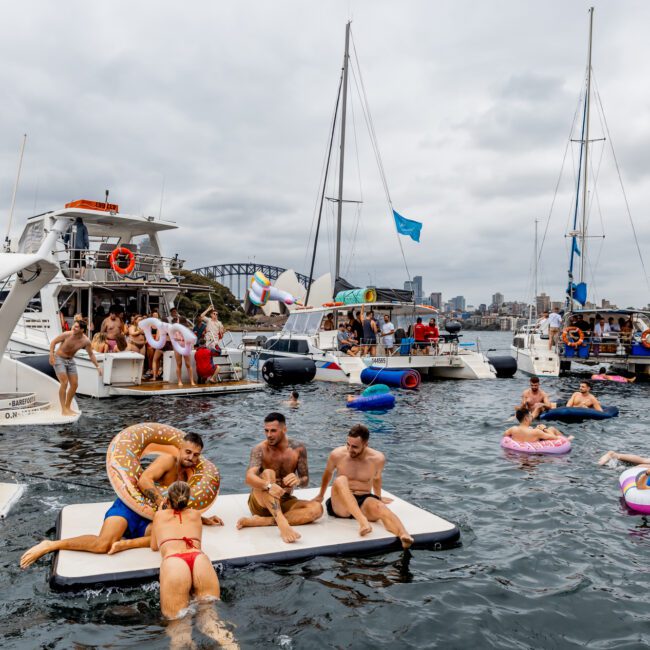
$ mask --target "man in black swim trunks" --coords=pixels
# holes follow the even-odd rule
[[[314,500],[322,503],[327,488],[335,471],[337,476],[332,485],[331,498],[326,501],[327,512],[331,516],[341,518],[354,518],[359,524],[359,532],[362,537],[372,531],[370,523],[380,520],[388,531],[399,537],[403,548],[410,548],[414,539],[409,535],[400,519],[385,505],[393,500],[381,496],[382,474],[385,463],[385,454],[368,447],[369,431],[365,426],[358,424],[353,426],[349,432],[346,445],[333,450],[330,455],[322,478],[320,491]]]

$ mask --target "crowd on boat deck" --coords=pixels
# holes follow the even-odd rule
[[[410,325],[407,332],[400,328],[396,329],[388,313],[377,317],[372,309],[367,311],[362,307],[359,311],[348,311],[346,320],[341,320],[338,325],[338,331],[336,337],[338,350],[350,356],[357,356],[376,355],[379,343],[385,355],[404,354],[429,354],[432,350],[436,351],[440,336],[435,317],[431,318],[428,324],[424,324],[422,317],[417,317],[416,322]],[[333,314],[328,314],[325,318],[322,326],[324,331],[331,331],[337,329],[334,320]],[[403,353],[403,347],[406,342],[407,351]]]
[[[200,315],[195,324],[180,314],[176,308],[171,309],[169,318],[162,317],[157,309],[147,314],[141,314],[125,310],[124,306],[117,302],[109,308],[107,315],[101,305],[94,310],[92,321],[88,323],[88,317],[80,313],[75,314],[73,323],[79,321],[85,323],[91,338],[91,349],[97,353],[108,354],[128,351],[142,354],[145,359],[142,379],[146,381],[156,381],[161,379],[163,371],[162,364],[163,352],[174,350],[179,385],[181,385],[181,370],[184,362],[192,386],[196,385],[194,375],[200,383],[216,383],[220,381],[218,365],[213,363],[213,358],[220,355],[222,341],[225,329],[218,317],[218,311],[211,307],[207,309]],[[191,357],[182,357],[173,347],[172,343],[168,340],[162,349],[156,349],[149,344],[144,330],[140,328],[140,322],[148,318],[154,318],[164,322],[183,325],[196,334],[197,340],[194,346],[195,373],[191,365]],[[71,326],[60,311],[59,314],[62,330],[69,331]],[[158,338],[158,331],[152,327],[151,334],[154,339]],[[179,343],[183,344],[182,336],[178,333],[174,335]]]

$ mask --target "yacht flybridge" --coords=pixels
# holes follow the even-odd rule
[[[436,316],[436,310],[426,306],[396,302],[375,302],[321,307],[308,307],[294,311],[290,314],[281,332],[270,337],[262,345],[256,340],[244,346],[250,365],[261,367],[266,360],[274,358],[312,358],[316,366],[315,380],[361,384],[361,372],[368,367],[396,370],[416,369],[424,378],[465,379],[491,379],[496,377],[496,372],[485,355],[473,348],[474,344],[464,344],[457,333],[441,334],[438,345],[430,345],[427,350],[416,347],[412,337],[407,336],[418,316],[425,320]],[[337,330],[322,330],[324,318],[330,313],[341,322],[346,322],[348,311],[353,310],[356,314],[361,308],[372,309],[379,322],[386,313],[395,327],[395,345],[391,351],[385,350],[379,335],[374,356],[351,356],[337,349]]]
[[[81,200],[67,204],[65,208],[29,217],[17,245],[18,254],[30,256],[47,242],[46,258],[55,269],[53,276],[30,301],[11,334],[8,349],[11,355],[47,371],[50,341],[71,327],[75,314],[86,316],[91,338],[93,322],[97,331],[112,305],[120,305],[126,313],[147,314],[157,310],[162,318],[168,318],[177,296],[182,292],[206,288],[182,283],[180,273],[184,262],[177,257],[164,257],[161,251],[159,233],[177,228],[173,222],[120,213],[117,204]],[[216,393],[257,390],[262,384],[243,379],[241,352],[235,351],[214,360],[227,370],[232,381],[194,387],[177,385],[173,351],[164,351],[162,382],[142,382],[144,355],[134,352],[95,354],[104,371],[102,377],[83,350],[76,355],[79,374],[79,394],[95,397],[119,395],[145,396],[168,394]],[[80,217],[88,232],[88,248],[67,247],[63,237]],[[0,294],[1,301],[17,280],[13,278]]]

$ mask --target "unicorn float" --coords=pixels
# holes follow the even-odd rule
[[[188,328],[178,323],[170,324],[162,321],[156,318],[147,318],[140,321],[139,326],[143,331],[148,344],[153,348],[159,350],[163,348],[167,341],[168,337],[175,351],[182,356],[187,357],[191,355],[193,347],[197,340],[197,336]],[[154,338],[152,329],[157,330],[158,337]]]
[[[257,307],[261,307],[267,304],[269,300],[279,301],[287,305],[301,304],[294,296],[289,293],[272,286],[268,278],[262,273],[257,271],[251,279],[248,295],[250,302]]]

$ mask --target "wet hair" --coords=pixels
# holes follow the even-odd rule
[[[591,382],[584,380],[579,383],[587,385],[590,390],[591,390],[592,386]]]
[[[294,399],[298,399],[299,395],[298,391],[295,391],[295,390],[291,392],[291,397]]]
[[[606,372],[606,368],[604,367],[600,367],[599,372],[599,374],[605,374]]]
[[[202,438],[199,434],[192,432],[188,432],[183,438],[184,441],[199,447],[201,449],[203,449],[204,445]]]
[[[79,327],[84,334],[87,332],[87,325],[85,321],[81,320],[76,320],[78,321],[74,321],[79,325]]]
[[[540,380],[538,376],[534,376],[533,374],[530,379],[530,383],[539,384],[540,382]]]
[[[355,424],[350,430],[347,437],[359,438],[365,442],[369,440],[370,433],[367,427],[361,424]]]
[[[175,481],[169,488],[167,494],[171,507],[175,510],[181,511],[186,508],[189,502],[191,494],[190,487],[188,483],[181,481]]]
[[[281,413],[277,412],[271,412],[264,418],[264,422],[267,423],[275,421],[279,422],[281,424],[285,424],[286,422],[285,416]]]
[[[517,421],[521,423],[525,418],[530,416],[530,412],[527,408],[523,407],[524,408],[520,408],[516,409],[515,414]]]

